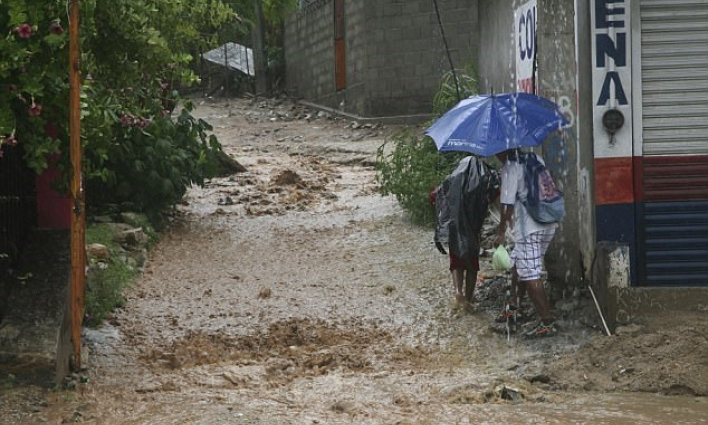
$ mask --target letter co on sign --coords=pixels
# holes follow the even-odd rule
[[[518,46],[519,58],[522,62],[528,59],[532,60],[533,58],[535,48],[536,28],[536,8],[535,5],[519,15],[518,28]]]
[[[516,69],[517,91],[529,93],[533,91],[533,83],[534,71],[533,64],[536,47],[536,30],[537,26],[536,15],[537,11],[536,0],[532,0],[524,4],[515,10],[515,32],[516,36],[515,40],[516,48]]]

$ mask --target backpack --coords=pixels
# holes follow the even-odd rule
[[[545,166],[541,163],[533,152],[520,154],[520,161],[524,166],[524,176],[528,191],[526,200],[521,200],[530,216],[537,222],[544,224],[561,222],[565,215],[565,206],[563,192],[557,189],[550,173]]]

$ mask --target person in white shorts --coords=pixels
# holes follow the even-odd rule
[[[495,247],[504,243],[507,226],[511,223],[512,235],[515,247],[510,255],[513,263],[512,272],[512,279],[515,295],[516,306],[512,306],[511,312],[516,312],[516,307],[527,291],[542,322],[525,336],[533,338],[556,335],[557,331],[555,320],[550,311],[550,304],[541,277],[543,258],[554,235],[557,223],[542,224],[535,221],[527,212],[522,202],[526,198],[528,191],[524,176],[524,165],[518,162],[517,150],[512,149],[500,153],[496,155],[503,165],[501,172],[501,186],[500,201],[502,210]],[[544,161],[538,156],[539,161]]]

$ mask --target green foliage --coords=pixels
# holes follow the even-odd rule
[[[110,258],[106,260],[104,268],[98,267],[92,267],[87,279],[87,285],[85,309],[85,324],[89,326],[96,326],[106,319],[110,312],[124,304],[125,300],[123,292],[138,275],[138,271],[120,258],[121,250],[120,246],[114,241],[112,228],[108,224],[87,225],[86,234],[86,244],[99,243],[105,245],[109,250]]]
[[[438,152],[431,138],[418,136],[412,129],[406,129],[394,135],[378,149],[376,165],[377,171],[377,180],[381,186],[382,195],[394,195],[401,205],[410,215],[412,221],[417,224],[428,225],[434,223],[434,210],[429,203],[429,194],[451,171],[463,155],[455,153],[449,154],[442,154]],[[388,143],[392,143],[392,149],[387,148]]]
[[[478,94],[477,77],[474,67],[470,64],[465,67],[464,72],[456,70],[457,82],[457,88],[452,71],[447,71],[442,77],[439,89],[433,100],[433,113],[440,116],[457,104],[461,100]],[[457,89],[459,88],[460,98],[457,97]]]
[[[105,320],[111,311],[125,304],[124,292],[139,274],[138,269],[127,260],[127,254],[114,239],[115,230],[108,224],[89,224],[86,229],[86,244],[98,243],[107,246],[110,256],[100,268],[95,259],[91,259],[91,269],[88,273],[85,310],[85,324],[89,326],[96,326]],[[158,236],[148,222],[146,217],[135,213],[130,224],[134,226],[140,224],[144,233],[149,237],[145,246],[149,249],[157,240]]]
[[[429,202],[430,191],[440,184],[454,168],[461,158],[470,154],[464,153],[439,153],[433,140],[411,129],[406,129],[395,134],[378,149],[376,162],[377,176],[382,195],[394,195],[403,208],[409,213],[412,221],[417,224],[426,225],[434,225],[435,213]],[[441,115],[452,107],[458,102],[456,89],[451,72],[446,72],[442,79],[440,87],[434,98],[433,108],[436,115]],[[462,99],[477,93],[476,82],[472,66],[468,66],[466,71],[457,75]]]
[[[139,118],[122,116],[123,124],[114,126],[112,135],[94,149],[86,152],[87,157],[98,172],[91,174],[88,180],[89,206],[98,206],[108,204],[117,204],[131,210],[143,212],[154,222],[158,222],[163,210],[179,201],[191,184],[203,185],[206,179],[214,176],[217,170],[216,155],[221,148],[215,136],[207,134],[213,128],[203,120],[194,118],[190,113],[192,106],[187,102],[175,121],[170,117]]]
[[[119,307],[123,306],[125,302],[123,292],[138,275],[138,271],[125,262],[118,259],[111,258],[107,261],[105,269],[96,268],[88,275],[85,310],[85,324],[89,326],[97,326],[105,320],[110,312]]]

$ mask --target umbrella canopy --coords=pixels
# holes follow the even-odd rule
[[[463,100],[437,120],[424,133],[434,139],[439,151],[464,151],[483,156],[490,156],[508,149],[539,146],[550,133],[570,123],[560,111],[555,103],[542,97],[525,93],[510,93],[508,94],[484,95],[474,96]]]

